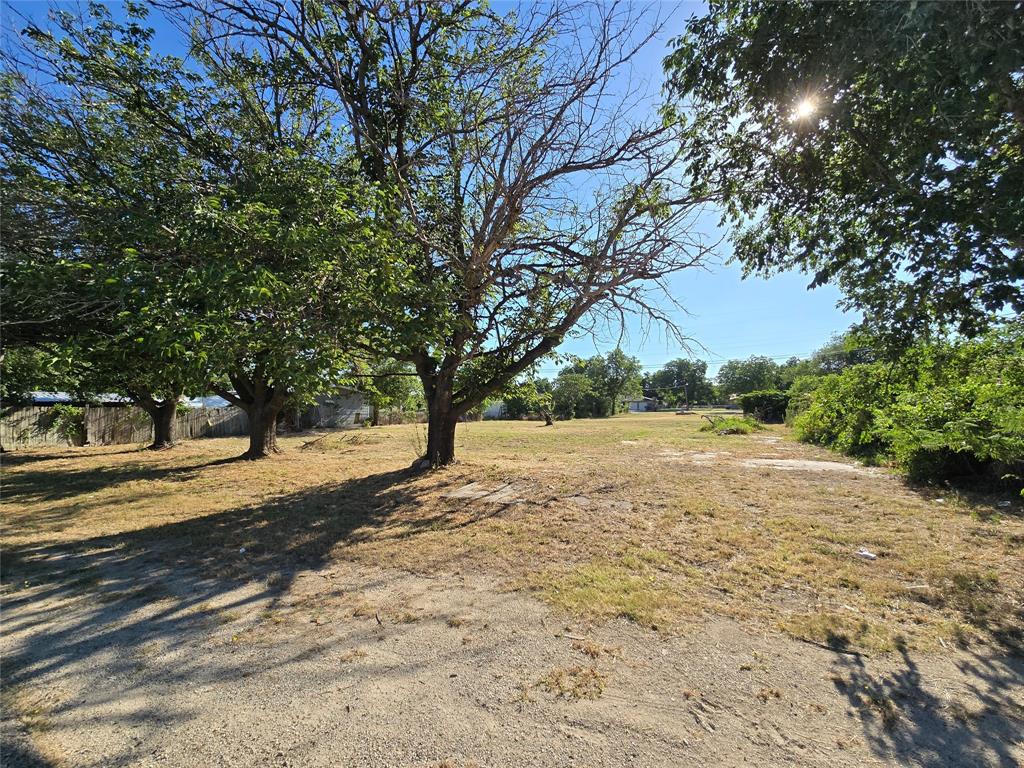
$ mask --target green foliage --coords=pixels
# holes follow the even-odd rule
[[[366,293],[386,287],[392,278],[376,218],[384,202],[377,188],[360,181],[352,156],[331,127],[332,106],[312,99],[313,89],[283,75],[281,64],[252,51],[212,55],[197,42],[190,62],[152,52],[153,31],[142,25],[145,9],[133,6],[125,23],[115,22],[107,9],[95,3],[84,17],[57,13],[50,30],[29,29],[29,56],[66,89],[42,89],[16,67],[4,71],[3,170],[15,196],[17,254],[13,303],[32,315],[59,319],[39,326],[76,360],[77,374],[92,391],[118,391],[138,400],[175,398],[186,390],[223,390],[241,406],[256,400],[308,402],[314,394],[338,385],[358,335]],[[42,249],[29,247],[50,221],[56,222]],[[66,301],[67,307],[33,287],[39,283]]]
[[[555,413],[560,420],[569,420],[580,414],[580,412],[594,396],[594,391],[591,379],[583,373],[561,372],[555,382],[553,392],[553,405]],[[592,415],[587,412],[583,415]]]
[[[762,390],[744,394],[739,398],[744,414],[752,416],[759,421],[769,423],[780,423],[785,420],[789,397],[788,393],[778,390]]]
[[[893,460],[912,476],[923,479],[976,472],[991,466],[1001,467],[1001,473],[1016,475],[1019,483],[1024,475],[1024,330],[1018,329],[990,334],[978,341],[947,346],[926,347],[918,351],[916,380],[899,392],[892,407],[878,418],[890,441]]]
[[[830,374],[821,378],[809,405],[793,422],[798,438],[805,441],[832,447],[847,454],[865,457],[872,457],[888,449],[888,441],[878,428],[875,415],[891,401],[888,389],[890,373],[886,366],[878,363],[849,367],[840,374]]]
[[[812,375],[802,375],[794,379],[787,391],[789,398],[785,414],[785,423],[792,426],[796,418],[808,408],[813,400],[813,395],[821,381],[821,377]]]
[[[671,405],[694,404],[708,404],[714,402],[715,396],[714,386],[706,377],[707,363],[700,360],[692,360],[680,358],[667,363],[658,371],[644,378],[643,389],[645,395],[655,397]]]
[[[803,440],[833,447],[848,454],[890,461],[917,479],[938,479],[989,472],[1018,479],[1024,476],[1024,329],[1018,322],[993,331],[979,339],[918,344],[892,364],[874,363],[855,365],[816,380],[798,379],[791,391],[791,412],[796,433]]]
[[[639,393],[641,388],[641,365],[637,358],[627,355],[618,347],[606,355],[604,372],[603,391],[609,400],[611,413],[615,415],[619,402],[624,398]]]
[[[80,444],[84,441],[85,435],[84,408],[64,403],[60,403],[51,407],[46,415],[52,430],[59,436],[67,440],[69,444]]]
[[[30,402],[30,392],[35,391],[62,391],[80,393],[80,382],[74,374],[73,367],[61,349],[52,345],[45,345],[38,347],[16,347],[5,349],[0,365],[0,406],[6,409]]]
[[[751,417],[721,416],[711,416],[700,427],[701,432],[712,432],[719,435],[744,435],[765,429],[757,420]]]
[[[523,419],[532,415],[550,412],[553,408],[553,395],[549,392],[540,392],[537,381],[529,380],[525,382],[518,382],[506,388],[502,398],[504,407],[505,417],[511,419]]]
[[[556,412],[560,418],[572,418],[565,415],[568,402],[573,402],[573,415],[580,418],[603,417],[616,412],[617,405],[622,399],[640,393],[642,385],[641,368],[638,358],[627,356],[621,349],[617,348],[604,356],[597,355],[587,359],[571,358],[569,364],[560,371],[554,385],[554,403]],[[587,381],[586,387],[575,378],[564,384],[562,378],[581,376]]]
[[[731,360],[722,365],[717,376],[720,393],[725,396],[742,394],[756,391],[778,389],[782,382],[779,365],[770,358],[762,356],[753,356],[745,360]]]
[[[748,273],[765,274],[797,266],[814,275],[813,285],[836,281],[846,296],[846,306],[862,309],[872,329],[901,343],[930,325],[950,325],[970,337],[990,326],[999,310],[1024,311],[1024,270],[1020,234],[1024,213],[1024,121],[1022,115],[1024,43],[1019,7],[1013,3],[928,1],[883,3],[717,0],[703,17],[692,19],[665,64],[673,94],[687,107],[667,111],[706,138],[689,157],[694,175],[725,190],[726,216],[739,226],[734,235],[734,253]]]

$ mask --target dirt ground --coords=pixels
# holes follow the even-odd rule
[[[460,465],[441,473],[408,474],[420,437],[415,426],[285,439],[286,453],[264,465],[229,460],[243,448],[240,440],[197,441],[158,455],[123,447],[24,453],[7,460],[4,471],[3,766],[529,766],[828,765],[1015,766],[1024,763],[1024,663],[1020,651],[1023,523],[1017,500],[911,488],[882,469],[866,468],[790,440],[783,427],[752,436],[707,436],[690,417],[640,414],[544,429],[533,423],[464,424]]]

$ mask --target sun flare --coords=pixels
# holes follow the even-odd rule
[[[810,97],[807,97],[798,102],[794,110],[793,115],[793,120],[800,120],[808,118],[816,111],[817,105],[814,99]]]

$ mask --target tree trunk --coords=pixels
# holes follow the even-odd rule
[[[380,409],[378,404],[372,404],[372,410],[371,425],[375,427],[379,426]]]
[[[153,421],[154,431],[154,440],[149,449],[158,450],[173,447],[175,440],[174,430],[177,404],[176,400],[168,399],[154,408],[150,415]]]
[[[451,464],[455,458],[455,435],[458,418],[451,410],[431,407],[429,414],[427,452],[425,457],[431,468],[438,468]]]
[[[282,405],[275,396],[263,402],[254,402],[246,408],[249,422],[249,447],[241,458],[253,460],[261,459],[280,452],[277,443],[277,418]]]
[[[134,393],[129,395],[133,401],[149,415],[153,424],[154,436],[153,441],[149,447],[150,450],[161,450],[173,447],[175,443],[175,436],[174,431],[178,397],[168,397],[158,400],[151,395]]]

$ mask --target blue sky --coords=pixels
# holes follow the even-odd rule
[[[836,306],[841,293],[830,285],[808,291],[811,276],[794,272],[784,273],[766,280],[752,277],[743,280],[740,266],[728,263],[732,251],[724,237],[716,259],[707,271],[688,270],[674,275],[668,283],[671,297],[689,312],[668,312],[686,336],[694,340],[689,353],[657,327],[645,332],[639,320],[629,321],[621,339],[622,349],[639,358],[646,370],[654,370],[673,358],[690,356],[707,361],[712,376],[725,360],[763,355],[782,361],[793,356],[806,356],[860,319],[859,314],[841,312]],[[653,10],[666,24],[654,42],[640,52],[628,77],[623,78],[623,86],[635,91],[646,86],[652,94],[658,94],[663,78],[662,60],[669,51],[671,39],[683,33],[687,19],[704,12],[703,2],[663,2],[654,4]],[[619,339],[615,333],[605,333],[598,337],[589,336],[564,343],[558,352],[588,356],[613,350]],[[710,210],[697,224],[712,243],[727,233],[718,228],[720,213]],[[542,364],[540,375],[551,375],[557,371],[557,364]]]
[[[731,254],[727,238],[723,240],[716,259],[707,271],[689,270],[674,275],[669,281],[670,296],[689,312],[669,312],[684,334],[693,340],[689,353],[658,327],[644,329],[638,319],[630,320],[620,335],[611,331],[566,341],[558,352],[586,356],[607,352],[619,343],[628,353],[638,357],[646,370],[653,370],[675,357],[690,356],[707,361],[712,376],[724,360],[765,355],[781,361],[793,356],[806,356],[860,319],[857,314],[843,313],[835,306],[841,294],[831,285],[808,291],[810,276],[797,273],[784,273],[768,279],[750,278],[742,280],[740,266],[727,263]],[[638,89],[645,84],[652,95],[657,93],[663,78],[661,61],[669,48],[669,40],[683,32],[687,18],[704,10],[699,2],[656,3],[652,10],[667,22],[658,39],[639,54],[628,77],[623,78],[623,87]],[[40,20],[46,16],[47,3],[1,0],[5,18],[2,25],[8,29],[18,26],[9,10]],[[148,19],[157,32],[155,48],[181,54],[179,33],[155,12]],[[718,214],[710,210],[697,224],[713,240],[719,239]],[[539,374],[549,377],[558,371],[556,362],[542,363]],[[72,10],[77,2],[58,3]]]

